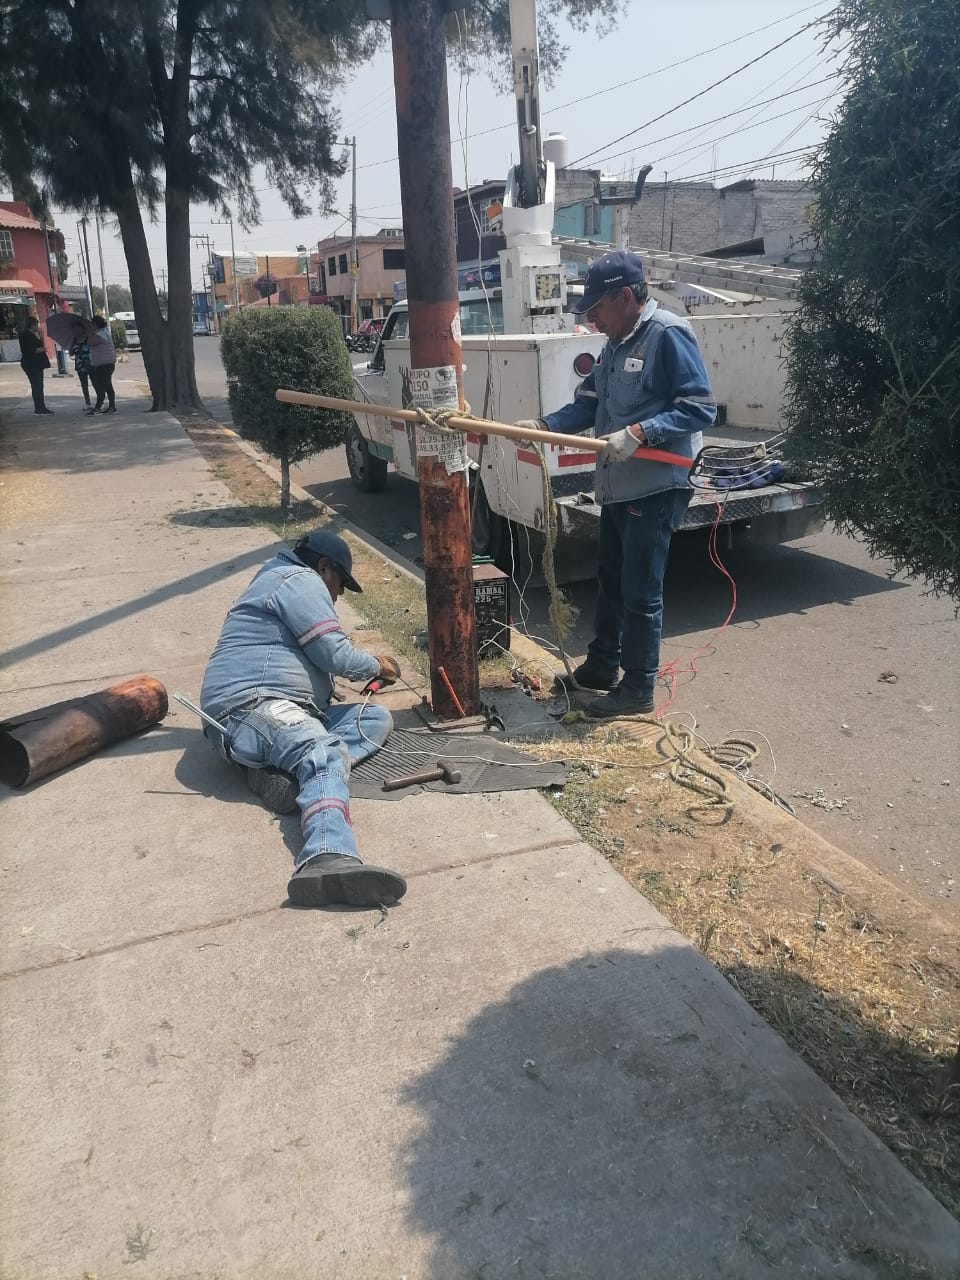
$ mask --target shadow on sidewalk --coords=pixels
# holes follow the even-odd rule
[[[248,788],[240,768],[221,758],[205,739],[199,729],[183,731],[185,745],[175,768],[175,777],[182,787],[195,794],[211,797],[223,802],[252,805],[268,813],[259,800]],[[291,857],[295,858],[302,848],[303,838],[301,831],[299,811],[280,816],[270,814]]]
[[[225,577],[238,571],[261,565],[269,556],[269,548],[278,541],[265,530],[266,540],[263,546],[173,581],[113,607],[1,653],[0,666],[10,665],[49,651],[109,626],[118,621],[157,606],[203,590]]]
[[[702,957],[666,940],[651,956],[609,949],[539,973],[484,1010],[451,1043],[445,1059],[405,1089],[401,1101],[416,1113],[416,1134],[400,1154],[409,1184],[411,1225],[434,1241],[425,1277],[551,1276],[635,1280],[639,1277],[747,1280],[766,1275],[912,1278],[948,1276],[960,1232],[951,1238],[948,1219],[906,1174],[891,1182],[891,1164],[879,1158],[878,1144],[837,1108],[831,1110],[811,1075],[746,1008],[739,1019],[702,974]]]

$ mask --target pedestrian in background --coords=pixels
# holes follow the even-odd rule
[[[21,355],[20,364],[29,381],[33,399],[35,415],[48,415],[54,412],[45,405],[43,376],[46,369],[50,367],[50,361],[46,351],[44,341],[39,332],[39,319],[33,314],[27,318],[25,327],[19,336]]]
[[[91,362],[91,353],[84,325],[78,321],[73,324],[73,338],[68,352],[74,359],[76,373],[79,378],[84,399],[87,409],[91,408],[90,388]]]
[[[89,340],[91,363],[90,377],[97,397],[94,407],[85,411],[89,414],[100,412],[116,413],[115,394],[112,379],[116,364],[116,351],[108,323],[103,315],[97,315],[92,319],[96,332]],[[107,408],[103,406],[105,397],[108,402]]]

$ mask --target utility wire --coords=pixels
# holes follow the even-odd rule
[[[707,129],[715,124],[764,106],[773,104],[785,98],[836,79],[835,74],[796,88],[788,90],[757,103],[750,103],[728,113],[644,143],[644,147],[651,147],[677,138],[700,129]],[[603,160],[613,160],[634,152],[636,148],[632,148],[627,151],[604,157]],[[800,110],[809,103],[791,110]],[[669,158],[678,152],[660,159]],[[724,136],[729,137],[735,135],[732,133]]]
[[[820,3],[806,6],[765,25],[754,29],[741,35],[667,65],[650,71],[646,71],[641,75],[558,105],[542,109],[541,114],[544,118],[571,107],[640,82],[646,82],[657,76],[661,75],[740,42],[791,19],[821,7]],[[514,119],[501,125],[491,127],[468,135],[469,139],[473,140],[494,133],[516,128],[516,120]],[[379,167],[397,162],[397,156],[382,160],[359,165],[357,170]],[[817,23],[817,18],[788,39],[792,39]],[[608,145],[615,145],[619,139]]]
[[[728,81],[784,46],[817,24],[818,19],[808,23],[781,41],[687,99],[636,128],[594,149],[575,160],[569,167],[576,167],[584,160],[644,130],[653,124],[704,96],[715,88]]]

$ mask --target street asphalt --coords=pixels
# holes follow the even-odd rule
[[[690,945],[535,792],[355,801],[352,815],[364,858],[398,868],[409,880],[408,896],[390,914],[295,911],[284,900],[299,824],[272,818],[203,741],[195,718],[173,700],[163,724],[23,791],[3,790],[0,940],[0,1275],[11,1280],[191,1277],[502,1280],[518,1277],[744,1280],[770,1276],[958,1276],[960,1226]],[[269,529],[228,518],[235,503],[172,417],[148,414],[131,381],[120,380],[120,413],[83,418],[76,384],[47,382],[55,417],[34,418],[20,386],[0,368],[3,487],[1,716],[10,716],[145,672],[193,698],[227,606],[276,546]],[[363,620],[347,603],[340,612],[351,631]],[[398,715],[412,696],[390,692]]]

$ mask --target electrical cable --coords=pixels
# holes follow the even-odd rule
[[[785,98],[831,81],[839,81],[839,77],[834,74],[795,88],[790,89],[756,103],[748,103],[735,110],[714,118],[644,143],[644,147],[651,147],[681,137],[685,134],[701,129],[707,130],[715,124],[756,109],[773,104]],[[601,161],[613,160],[635,153],[636,147],[622,152],[600,157]],[[658,159],[655,165],[661,160],[670,159],[673,155],[683,153],[670,153]],[[731,134],[725,136],[735,136]]]
[[[640,82],[647,82],[656,77],[726,48],[820,7],[819,3],[805,6],[760,27],[662,67],[647,71],[640,75],[542,111],[542,116],[548,117],[568,108]],[[516,128],[516,119],[469,135],[473,139]],[[359,165],[358,170],[386,165],[398,162],[398,156]],[[813,27],[814,22],[807,25]]]
[[[798,37],[813,26],[818,25],[818,19],[808,23],[781,41],[687,99],[634,129],[629,131],[608,143],[592,149],[574,161],[567,167],[575,168],[584,160],[628,138],[704,96],[715,88],[725,83]]]

